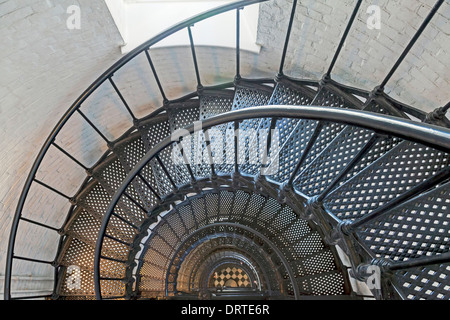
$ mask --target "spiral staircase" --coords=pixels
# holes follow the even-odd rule
[[[449,299],[450,145],[449,121],[444,117],[449,105],[428,114],[394,100],[384,93],[384,87],[442,4],[437,2],[384,81],[371,92],[342,85],[331,78],[332,70],[361,5],[358,0],[328,72],[320,81],[293,79],[284,74],[283,67],[297,4],[293,2],[278,74],[271,79],[249,79],[240,77],[239,16],[241,8],[264,1],[238,1],[183,22],[145,43],[121,59],[86,90],[63,117],[44,145],[32,169],[19,202],[10,238],[5,286],[5,299],[273,299]],[[210,86],[202,85],[191,28],[193,24],[231,10],[236,10],[236,76],[234,82]],[[173,33],[188,29],[198,91],[174,100],[168,100],[150,55],[151,46]],[[113,80],[114,73],[139,54],[145,54],[164,100],[161,108],[143,118],[136,118]],[[110,141],[79,107],[103,83],[109,81],[135,122],[133,126],[116,141]],[[87,167],[54,141],[60,132],[76,112],[104,139],[108,149],[93,167]],[[51,146],[86,170],[87,176],[76,195],[70,196],[36,178],[36,173]],[[32,184],[38,184],[68,200],[72,206],[61,229],[24,217],[23,208]],[[23,297],[10,295],[14,264],[17,260],[49,265],[56,270],[53,295]],[[15,253],[19,224],[29,224],[60,235],[58,253],[53,261],[21,256]]]

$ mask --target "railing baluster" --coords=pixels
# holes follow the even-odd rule
[[[344,231],[347,233],[351,233],[355,231],[359,227],[371,221],[380,217],[388,212],[392,209],[405,202],[426,191],[449,178],[450,178],[450,168],[448,167],[440,171],[430,178],[422,182],[390,201],[366,215],[344,226]]]
[[[136,121],[137,119],[126,101],[116,85],[112,78],[113,75],[111,75],[108,79],[119,97],[130,115],[132,117],[133,121]]]
[[[195,70],[197,81],[197,88],[200,89],[203,87],[201,83],[200,75],[198,65],[193,38],[191,28],[191,26],[190,26],[186,29],[188,29],[188,33],[190,42],[191,50],[194,63]]]
[[[39,222],[26,218],[22,217],[19,218],[24,221],[35,225],[40,226],[44,228],[58,232],[60,231],[59,229],[55,228]]]
[[[156,197],[160,202],[161,198],[159,195],[150,184],[139,172],[137,175],[144,183]]]
[[[362,0],[357,0],[357,3],[354,9],[346,28],[342,37],[339,44],[332,61],[326,75],[329,78],[336,62],[342,49],[344,45],[351,28],[362,3]]]
[[[63,153],[73,161],[83,168],[84,170],[88,170],[88,168],[75,158],[65,150],[57,144],[54,142],[51,143],[59,150]]]
[[[174,189],[177,189],[177,187],[175,183],[172,178],[167,169],[160,158],[158,154],[156,157],[157,161],[161,167],[164,172],[167,176]]]
[[[37,263],[44,264],[54,265],[54,261],[47,261],[36,259],[30,258],[14,255],[13,258],[16,259],[26,261]]]
[[[181,146],[181,150],[180,148],[179,150],[183,158],[183,160],[187,168],[187,169],[192,181],[195,181],[196,179],[194,173],[193,173],[191,165],[187,157],[185,151],[184,153],[184,148]],[[182,144],[180,142],[179,144],[180,146]]]
[[[132,227],[133,229],[138,230],[140,229],[135,225],[129,221],[125,219],[119,215],[113,212],[112,215],[125,223]]]
[[[271,120],[269,131],[267,134],[267,139],[265,148],[263,151],[263,157],[261,161],[261,174],[266,174],[262,171],[270,166],[267,165],[269,152],[272,146],[273,134],[273,132],[275,129],[278,118],[274,117]],[[261,124],[263,121],[262,119]]]
[[[216,176],[216,174],[214,162],[212,155],[211,146],[211,142],[208,129],[202,132],[204,132],[204,134],[206,142],[206,146],[208,155],[208,158],[210,163],[211,175],[212,177]]]
[[[295,13],[297,5],[297,0],[294,0],[293,3],[289,22],[284,45],[281,60],[279,71],[279,76],[282,76],[284,71],[284,67],[285,61],[286,56],[290,38],[292,28],[294,19],[295,17]]]
[[[72,200],[72,198],[59,191],[43,182],[35,178],[35,179],[32,180],[39,184],[52,191],[65,198],[70,201]]]
[[[239,7],[236,11],[236,73],[235,80],[238,81],[241,79],[240,70],[240,9]]]
[[[131,247],[131,244],[117,238],[108,234],[105,234],[105,237],[117,242],[129,247]]]
[[[80,109],[77,109],[77,111],[90,126],[96,131],[107,144],[108,146],[112,143],[106,137],[92,122]]]
[[[101,260],[102,259],[111,261],[121,263],[126,263],[127,261],[117,259],[101,255],[100,256]]]
[[[133,198],[126,192],[122,193],[130,200],[141,210],[146,213],[148,213],[148,210],[147,210]]]
[[[335,178],[327,187],[316,199],[317,202],[321,202],[329,193],[341,180],[343,177],[347,175],[350,171],[362,158],[372,147],[377,141],[379,138],[375,133],[370,139],[364,146],[346,166]]]
[[[163,99],[163,103],[166,104],[170,101],[167,98],[161,83],[155,68],[150,56],[150,55],[147,48],[145,51],[146,56],[151,68],[153,74],[160,92]]]
[[[323,127],[324,126],[322,122],[319,122],[316,127],[313,134],[310,139],[301,156],[299,160],[287,183],[287,186],[290,187],[292,186],[296,176],[301,167],[304,163],[305,162],[310,151],[315,143],[321,132]]]
[[[234,148],[235,157],[234,162],[234,170],[237,175],[239,172],[239,151],[240,129],[240,123],[239,121],[235,121],[234,124]]]
[[[403,52],[379,87],[379,90],[383,90],[388,81],[389,81],[409,52],[419,38],[434,16],[438,10],[444,2],[444,0],[438,0],[417,31]]]

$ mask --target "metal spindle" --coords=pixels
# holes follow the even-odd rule
[[[163,103],[166,104],[170,101],[167,98],[161,83],[155,68],[150,56],[150,55],[147,48],[145,51],[146,56],[151,68],[153,74],[160,92],[163,99]]]
[[[321,202],[329,193],[350,171],[367,153],[378,140],[379,138],[375,133],[370,139],[364,146],[356,155],[346,166],[335,178],[327,187],[317,198],[316,201]]]
[[[234,125],[235,132],[234,137],[234,153],[235,153],[234,169],[235,173],[239,173],[239,150],[240,130],[240,122],[235,120]]]
[[[55,142],[51,143],[59,150],[73,161],[83,168],[84,170],[88,170],[88,168],[75,158],[65,150],[57,144]]]
[[[27,261],[35,263],[46,264],[53,265],[54,263],[54,261],[47,261],[31,258],[24,257],[15,255],[12,257],[15,259],[26,261]]]
[[[156,157],[157,161],[168,178],[170,182],[174,189],[176,189],[177,188],[175,183],[172,178],[167,169],[160,158],[158,154]]]
[[[263,174],[262,169],[266,169],[270,166],[267,165],[269,152],[272,146],[273,134],[277,124],[278,118],[274,117],[271,120],[271,122],[266,143],[265,151],[264,149],[263,152],[263,156],[261,164],[261,171]]]
[[[425,29],[428,25],[438,10],[444,2],[444,0],[438,0],[417,31],[403,52],[379,87],[381,91],[391,78],[405,58],[408,54],[411,49],[422,34]]]
[[[132,197],[126,192],[122,193],[131,201],[141,210],[146,213],[148,213],[148,211]]]
[[[182,154],[183,160],[186,165],[187,169],[192,181],[195,181],[196,179],[194,173],[193,173],[191,165],[187,157],[183,147],[181,147],[180,153]],[[181,143],[180,144],[181,146]]]
[[[332,61],[326,75],[330,78],[332,70],[333,69],[335,64],[344,45],[348,35],[356,17],[362,3],[362,0],[358,0],[345,30],[342,38],[341,39],[339,44]]]
[[[39,184],[63,197],[70,201],[71,201],[72,198],[61,192],[41,181],[35,178],[35,179],[32,180]]]
[[[105,237],[122,244],[129,247],[133,246],[131,244],[117,238],[108,234],[103,235],[105,236]]]
[[[51,230],[58,232],[60,231],[59,229],[55,228],[39,222],[26,218],[22,217],[20,217],[21,220],[38,226]]]
[[[216,173],[213,159],[212,155],[211,146],[211,142],[208,129],[207,131],[206,129],[204,132],[205,139],[206,141],[206,145],[209,162],[210,162],[211,176],[216,176]]]
[[[108,146],[112,143],[106,137],[92,122],[80,109],[77,109],[77,111],[90,126],[96,131],[107,144]]]
[[[126,101],[116,85],[112,78],[112,76],[111,76],[108,78],[111,84],[122,102],[130,115],[132,117],[133,121],[136,121],[137,119]]]
[[[191,50],[194,64],[197,81],[197,85],[198,89],[201,89],[203,87],[201,83],[200,76],[197,59],[195,50],[195,46],[193,40],[192,32],[191,30],[191,26],[190,26],[186,29],[188,29],[188,33],[190,42]]]
[[[125,219],[119,215],[113,212],[112,215],[113,216],[117,218],[123,222],[127,224],[133,228],[133,229],[138,230],[140,229],[135,225],[129,221]]]
[[[143,176],[139,173],[137,175],[144,183],[156,197],[160,202],[161,198],[159,195],[154,189]]]
[[[235,78],[236,80],[240,80],[241,79],[240,70],[240,9],[239,7],[236,11],[236,74]]]
[[[102,259],[111,261],[119,263],[126,263],[127,261],[117,259],[101,255],[100,258]]]
[[[289,22],[284,45],[281,60],[279,71],[279,76],[283,75],[285,60],[289,43],[292,28],[295,15],[295,13],[297,5],[297,0],[294,0],[293,3]]]
[[[323,124],[322,122],[319,122],[316,127],[313,134],[309,140],[309,141],[302,154],[299,160],[287,183],[287,186],[290,187],[292,186],[296,176],[298,172],[306,160],[308,155],[310,151],[314,145],[320,134],[324,125]]]

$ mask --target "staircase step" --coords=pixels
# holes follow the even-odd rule
[[[409,260],[431,255],[437,255],[450,251],[450,243],[444,239],[448,239],[448,231],[445,227],[450,223],[450,212],[448,208],[450,196],[450,181],[438,187],[410,200],[390,211],[376,220],[369,223],[358,231],[359,236],[378,257],[386,258],[396,261],[402,261]]]
[[[359,173],[336,189],[324,199],[324,206],[339,218],[343,220],[354,219],[364,216],[380,206],[423,181],[441,169],[447,167],[450,163],[450,155],[445,153],[417,143],[404,141],[399,144]]]

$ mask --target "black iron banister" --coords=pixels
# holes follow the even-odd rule
[[[33,220],[23,217],[19,218],[23,221],[39,226],[44,228],[58,232],[60,232],[60,229],[55,228],[50,226]]]
[[[262,170],[268,168],[267,163],[268,161],[269,151],[271,148],[273,138],[273,134],[277,124],[278,118],[275,117],[271,119],[268,135],[265,148],[263,151],[263,156],[261,160],[261,172],[262,174]]]
[[[133,119],[137,120],[112,79],[113,74],[136,56],[144,51],[148,59],[165,103],[169,102],[159,81],[148,51],[152,45],[162,40],[168,36],[184,28],[188,29],[198,85],[198,89],[202,88],[191,31],[191,26],[200,21],[221,13],[236,9],[237,29],[236,77],[240,78],[239,35],[239,11],[241,7],[262,2],[268,0],[248,0],[234,3],[203,13],[170,28],[135,49],[121,59],[104,73],[78,98],[61,119],[46,141],[35,161],[26,182],[18,203],[10,235],[5,276],[5,299],[10,299],[10,285],[13,259],[26,259],[21,257],[14,256],[14,245],[19,222],[23,220],[32,223],[31,220],[22,217],[22,211],[29,191],[33,182],[39,183],[60,194],[72,202],[71,198],[48,186],[35,179],[36,173],[48,150],[52,144],[78,164],[87,170],[85,166],[68,153],[54,143],[56,137],[63,127],[74,113],[78,112],[106,142],[110,148],[112,142],[107,139],[100,131],[80,110],[81,104],[101,85],[107,80],[109,80]],[[447,152],[450,151],[449,132],[441,128],[425,125],[415,126],[414,124],[387,117],[373,117],[369,114],[334,113],[326,108],[308,109],[293,112],[282,108],[270,107],[271,110],[260,108],[252,114],[246,113],[230,113],[223,118],[219,116],[209,122],[209,127],[215,126],[213,121],[238,122],[243,119],[256,118],[261,118],[261,111],[269,117],[277,116],[282,117],[303,118],[317,120],[332,119],[337,122],[357,125],[377,132],[393,134],[405,139],[425,144]],[[294,6],[291,13],[291,17],[280,69],[282,75],[286,53],[297,1],[294,0]],[[385,80],[387,82],[420,35],[418,32],[400,58]],[[421,27],[421,33],[444,0],[440,0],[435,6]],[[166,147],[163,147],[154,155],[176,190],[176,187],[159,157],[158,152]],[[108,212],[103,221],[107,225],[111,216],[115,216],[124,221],[121,217],[113,212]],[[329,74],[335,62],[342,47],[340,44],[330,67]],[[102,258],[125,263],[126,262],[98,255],[96,246],[96,261]],[[341,41],[342,44],[354,19],[353,15]],[[104,237],[108,237],[104,230],[96,243],[102,242]],[[207,139],[208,156],[212,158],[209,139]],[[214,164],[211,158],[211,172],[215,176]],[[140,169],[137,174],[144,182],[149,183],[140,176]],[[147,155],[136,165],[138,166],[146,159]],[[150,190],[161,200],[154,190],[150,186]],[[450,104],[442,109],[448,110]],[[121,194],[127,195],[124,189]],[[163,146],[159,144],[154,148]],[[192,172],[188,166],[192,178]],[[358,10],[354,10],[355,15]],[[235,119],[229,121],[225,119]],[[360,0],[357,6],[359,8]]]
[[[124,192],[124,194],[129,200],[133,202],[133,204],[137,206],[140,210],[146,213],[147,213],[147,210],[140,204],[130,195],[126,192]]]
[[[52,144],[60,151],[64,154],[81,167],[85,170],[88,170],[88,168],[78,160],[65,150],[56,143],[54,141]]]
[[[166,96],[165,92],[163,88],[158,75],[155,68],[150,56],[150,55],[147,48],[145,51],[146,56],[152,71],[154,77],[160,92],[163,99],[163,104],[167,104],[169,101]]]
[[[384,134],[398,136],[408,140],[417,142],[450,152],[450,130],[428,124],[416,123],[412,121],[377,114],[365,111],[312,106],[297,107],[287,106],[264,106],[262,107],[253,107],[230,112],[207,119],[203,123],[202,130],[206,135],[209,129],[215,126],[233,122],[251,119],[274,118],[274,117],[304,119],[320,121],[332,121],[338,123],[342,123],[367,129]],[[129,173],[117,190],[103,219],[95,248],[94,277],[95,290],[97,299],[101,299],[100,276],[100,264],[103,241],[109,222],[110,217],[120,199],[133,180],[152,159],[159,158],[159,153],[174,143],[173,136],[169,136],[156,145],[149,151]],[[178,135],[179,140],[196,132],[199,124],[193,124],[182,130]],[[430,181],[433,186],[441,179]],[[448,177],[450,169],[448,169],[445,176]]]
[[[321,202],[329,193],[354,167],[367,153],[378,140],[379,138],[375,133],[363,147],[351,160],[345,167],[334,179],[316,199],[317,202]]]
[[[148,182],[141,174],[138,174],[138,176],[140,179],[140,180],[144,182],[144,183],[160,202],[161,198],[159,195],[154,189]]]
[[[126,101],[118,88],[112,78],[112,76],[108,78],[110,83],[113,87],[115,91],[119,97],[126,109],[134,121],[138,120],[137,119]]]
[[[286,185],[288,188],[292,186],[296,176],[297,176],[298,172],[306,160],[308,156],[310,151],[314,145],[317,139],[322,131],[324,124],[321,122],[319,122],[316,127],[305,148],[294,170],[290,176]]]
[[[297,5],[297,0],[294,0],[293,3],[289,22],[284,45],[280,64],[279,73],[279,77],[283,75],[285,60],[289,43],[291,33],[295,15],[295,13]]]
[[[238,81],[241,79],[240,70],[240,9],[242,8],[238,8],[237,10],[236,8],[236,71],[235,80]]]
[[[35,178],[34,179],[33,181],[41,185],[57,194],[61,196],[65,198],[70,201],[73,199],[71,197],[52,187],[45,183]]]
[[[240,147],[239,142],[240,138],[239,134],[240,132],[239,127],[240,129],[240,123],[239,121],[235,121],[234,124],[234,151],[235,155],[234,160],[234,172],[235,174],[239,174],[239,155]]]
[[[362,3],[362,0],[357,0],[357,3],[354,9],[346,28],[342,37],[339,44],[332,61],[328,70],[326,74],[327,77],[331,77],[331,73],[337,60],[346,40],[352,26]]]
[[[438,0],[425,19],[421,25],[400,56],[388,74],[379,87],[380,90],[383,90],[388,81],[389,81],[398,68],[406,57],[414,45],[420,37],[425,29],[428,25],[441,6],[445,0]]]
[[[198,63],[196,55],[195,47],[192,34],[191,27],[192,26],[189,26],[187,27],[190,44],[193,61],[194,65],[195,73],[197,81],[197,88],[200,89],[203,87],[201,83],[200,74],[198,66]]]
[[[109,147],[110,146],[112,141],[109,140],[91,120],[79,109],[75,110],[80,114],[85,121],[91,126],[106,143]]]

